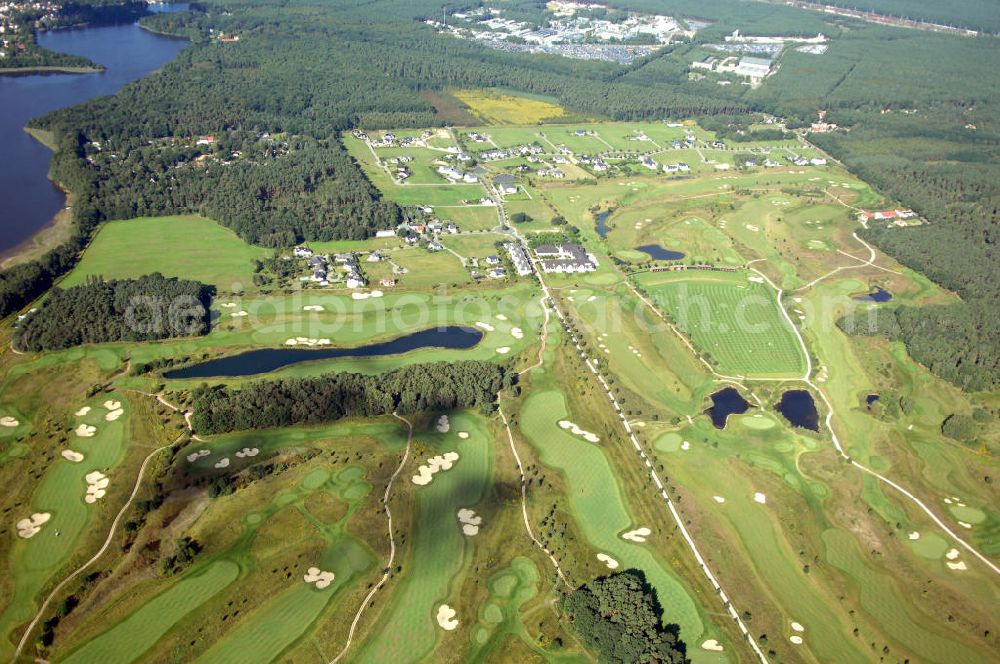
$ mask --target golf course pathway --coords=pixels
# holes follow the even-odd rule
[[[404,454],[398,466],[388,482],[382,500],[388,523],[388,529],[390,549],[390,554],[382,578],[370,591],[361,604],[351,624],[346,642],[341,652],[329,664],[335,664],[345,656],[351,646],[357,626],[365,610],[374,596],[388,580],[395,556],[396,546],[393,533],[392,516],[389,506],[390,493],[394,482],[406,464],[410,453],[413,434],[413,426],[410,421],[394,412],[393,416],[407,425],[407,439]]]
[[[24,647],[31,634],[43,616],[52,600],[57,596],[68,583],[77,577],[104,554],[112,543],[118,524],[131,506],[139,490],[143,476],[151,459],[160,452],[169,448],[177,442],[180,438],[173,442],[155,449],[146,456],[141,465],[131,493],[129,497],[112,522],[108,535],[98,552],[92,557],[67,576],[53,589],[40,606],[37,614],[25,630],[18,644],[11,662],[17,662]]]

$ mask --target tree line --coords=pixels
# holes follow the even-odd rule
[[[351,373],[336,373],[315,377],[257,381],[236,389],[223,385],[198,387],[193,393],[194,413],[191,423],[199,433],[212,434],[241,430],[327,423],[346,417],[373,417],[398,412],[402,414],[448,411],[475,407],[485,412],[493,412],[497,394],[516,383],[516,374],[503,365],[480,361],[467,360],[455,362],[440,362],[412,365],[378,375]]]

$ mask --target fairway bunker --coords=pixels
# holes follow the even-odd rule
[[[91,410],[91,406],[84,406],[73,414],[77,417],[83,417],[87,415]]]
[[[9,428],[13,428],[19,426],[19,422],[15,417],[5,416],[0,418],[0,426]]]
[[[728,387],[711,394],[713,405],[704,411],[711,419],[714,427],[723,430],[726,426],[729,415],[739,415],[745,413],[750,407],[750,403],[744,399],[740,393],[734,387]]]
[[[75,434],[79,437],[93,437],[96,433],[97,429],[93,425],[81,424],[75,429]]]
[[[82,462],[84,459],[84,455],[78,452],[71,450],[63,450],[60,455],[65,459],[71,462],[76,463]]]
[[[456,611],[446,603],[439,606],[436,616],[436,619],[440,627],[447,631],[451,631],[457,628],[459,621],[455,619]]]
[[[599,553],[595,555],[597,559],[606,565],[607,568],[613,570],[619,568],[619,562],[610,556],[603,553]]]
[[[309,567],[307,573],[303,576],[303,580],[308,584],[314,585],[318,590],[322,590],[326,588],[332,583],[335,578],[335,573],[321,570],[316,567]]]
[[[51,517],[51,513],[33,513],[29,518],[23,519],[17,522],[16,527],[18,532],[18,536],[24,539],[29,539],[35,535],[41,530],[41,526],[48,522]]]
[[[651,535],[652,531],[646,527],[641,527],[621,534],[622,539],[633,542],[640,543],[644,543],[647,541],[647,537]]]
[[[589,442],[594,443],[598,443],[601,439],[595,434],[584,430],[570,420],[561,420],[557,423],[561,429],[570,431],[573,434],[582,437]]]
[[[449,419],[447,415],[441,415],[438,420],[435,426],[436,430],[440,433],[447,433],[450,429],[450,423]]]
[[[418,473],[411,478],[411,481],[418,486],[425,486],[431,483],[434,476],[439,472],[446,471],[452,468],[454,463],[458,461],[460,457],[457,452],[447,452],[442,455],[435,456],[427,460],[427,463],[418,467]]]
[[[701,644],[701,647],[703,650],[715,652],[723,652],[725,648],[714,639],[708,639]]]
[[[819,415],[813,398],[810,392],[806,390],[791,390],[784,392],[781,399],[775,408],[779,413],[795,427],[807,429],[815,432],[819,432]]]
[[[93,504],[106,495],[106,491],[109,485],[110,481],[104,474],[98,471],[93,471],[85,476],[85,480],[87,484],[87,491],[84,499],[86,503]]]
[[[470,537],[478,534],[482,523],[482,517],[477,515],[475,511],[468,508],[462,508],[458,510],[457,517],[462,526],[463,534]]]

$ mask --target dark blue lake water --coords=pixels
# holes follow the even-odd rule
[[[658,244],[649,244],[636,247],[636,250],[646,253],[654,260],[679,260],[685,258],[685,253],[666,249]]]
[[[29,119],[100,96],[114,93],[126,84],[149,74],[174,58],[187,41],[153,34],[132,23],[39,33],[38,40],[40,45],[50,50],[84,56],[106,67],[105,72],[90,74],[48,74],[0,75],[0,143],[3,147],[3,158],[0,163],[0,257],[5,255],[50,223],[53,217],[65,204],[65,197],[47,178],[51,152],[23,130]],[[181,11],[187,9],[187,4],[150,5],[153,11]]]
[[[595,229],[598,234],[602,239],[606,239],[608,233],[610,229],[606,223],[608,218],[612,212],[612,210],[606,210],[595,215],[596,222]]]
[[[781,400],[776,406],[776,410],[788,420],[793,426],[815,431],[819,431],[819,417],[815,402],[810,392],[806,390],[790,390],[783,393]]]
[[[705,411],[711,419],[714,426],[719,429],[724,429],[730,414],[743,414],[749,409],[750,405],[734,387],[728,387],[710,395],[714,405]]]
[[[877,287],[874,292],[865,295],[857,296],[854,299],[861,301],[878,302],[889,302],[892,298],[892,294],[889,292]]]
[[[237,355],[211,360],[165,373],[164,377],[170,379],[182,379],[220,377],[240,377],[270,372],[304,362],[349,357],[374,357],[400,354],[424,348],[468,349],[479,343],[483,336],[482,332],[474,328],[463,326],[446,326],[422,331],[403,336],[390,341],[349,348],[304,349],[300,348],[273,348],[248,351]]]

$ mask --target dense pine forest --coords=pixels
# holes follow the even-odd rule
[[[961,295],[961,304],[897,313],[899,333],[917,359],[967,390],[1000,385],[1000,344],[990,316],[1000,305],[996,275],[997,156],[1000,151],[1000,51],[992,37],[964,38],[877,26],[773,4],[716,0],[617,0],[611,5],[711,20],[692,43],[679,42],[631,65],[502,52],[441,35],[420,20],[441,15],[441,4],[429,1],[319,2],[304,0],[283,4],[251,1],[196,3],[188,13],[153,15],[142,20],[149,29],[186,36],[193,41],[173,64],[116,94],[39,119],[34,125],[55,131],[62,147],[53,164],[53,174],[78,196],[76,237],[41,261],[0,275],[0,316],[11,313],[41,293],[71,265],[95,225],[106,219],[196,211],[218,220],[252,243],[278,247],[309,239],[361,238],[406,217],[408,212],[381,198],[336,140],[340,129],[446,125],[449,116],[433,104],[439,93],[451,87],[501,87],[554,97],[576,114],[621,119],[700,117],[724,130],[719,118],[766,111],[788,119],[789,128],[809,124],[821,108],[849,131],[817,137],[816,142],[891,197],[917,210],[931,222],[921,229],[871,228],[865,234],[882,249]],[[688,80],[687,67],[699,48],[735,29],[760,34],[829,35],[830,50],[821,56],[792,51],[782,54],[780,70],[758,89]],[[542,16],[543,1],[504,0],[505,9],[523,17]],[[194,150],[197,138],[212,136],[213,148]],[[219,32],[240,37],[238,42],[220,42]]]
[[[252,382],[237,390],[222,386],[198,388],[194,393],[194,427],[199,433],[212,434],[241,430],[331,422],[346,417],[373,417],[397,412],[401,414],[437,412],[471,408],[492,412],[498,391],[514,384],[517,376],[504,366],[482,361],[441,362],[413,365],[379,375],[339,373],[312,378],[297,378]]]
[[[195,281],[168,278],[156,273],[136,279],[106,281],[94,278],[86,284],[67,289],[54,288],[36,312],[27,316],[18,326],[14,340],[17,347],[30,351],[57,350],[84,344],[123,341],[148,341],[180,336],[204,335],[209,328],[210,287]]]

